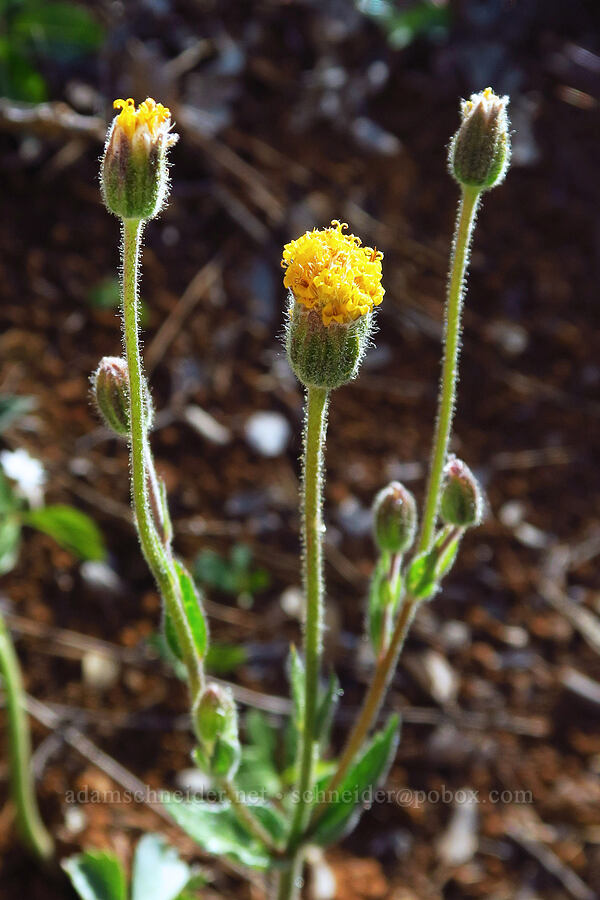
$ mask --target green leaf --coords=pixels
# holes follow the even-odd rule
[[[224,558],[213,550],[205,549],[198,556],[194,564],[194,575],[197,581],[208,586],[235,597],[250,597],[266,589],[271,581],[267,570],[252,567],[252,551],[246,544],[237,544],[232,547],[229,558]]]
[[[36,404],[35,398],[31,396],[6,394],[0,394],[0,433],[2,433],[11,425],[33,409]]]
[[[299,743],[303,728],[305,693],[305,674],[303,662],[300,658],[294,645],[291,645],[287,663],[287,672],[290,685],[293,704],[292,713],[288,721],[285,734],[285,767],[290,768],[295,764],[298,752]]]
[[[269,852],[240,825],[230,805],[208,803],[201,801],[186,802],[169,797],[164,803],[166,809],[179,826],[208,853],[218,856],[225,856],[234,861],[253,869],[267,870],[271,863]]]
[[[417,599],[428,599],[435,593],[438,588],[436,573],[436,567],[438,558],[436,549],[434,549],[417,555],[411,562],[406,575],[406,584],[408,593]]]
[[[43,78],[29,61],[26,55],[11,34],[8,39],[0,35],[0,95],[16,101],[36,103],[43,102],[47,96],[46,84]]]
[[[440,580],[451,570],[456,558],[463,532],[459,532],[456,537],[452,540],[438,558],[436,566],[436,578]],[[440,548],[446,540],[451,526],[441,530],[434,543],[434,548],[439,552]]]
[[[391,557],[389,553],[383,553],[379,558],[370,585],[367,612],[367,627],[368,635],[375,653],[379,653],[384,636],[386,621],[390,623],[401,592],[401,580],[398,579],[396,598],[394,596],[389,578],[391,562]],[[385,616],[388,609],[390,614]]]
[[[304,716],[305,692],[305,672],[304,665],[294,645],[291,645],[288,660],[288,675],[290,682],[294,711],[294,719],[299,730],[301,730]]]
[[[17,562],[20,548],[21,528],[21,524],[19,520],[15,515],[0,513],[0,575],[4,575],[13,569]]]
[[[264,713],[256,709],[252,709],[247,712],[245,719],[245,726],[247,739],[242,749],[242,761],[236,776],[236,784],[241,791],[249,794],[253,792],[262,791],[272,795],[280,791],[281,785],[276,762],[276,752],[279,740],[279,732],[269,721]]]
[[[333,720],[340,696],[340,689],[339,680],[334,671],[331,670],[327,686],[320,696],[317,712],[315,726],[315,732],[319,739],[322,751],[328,746]]]
[[[191,576],[180,561],[175,560],[175,567],[179,578],[185,614],[194,639],[195,646],[199,657],[203,659],[206,655],[208,644],[208,633],[206,620],[199,595]]]
[[[272,762],[274,761],[278,738],[277,729],[272,726],[264,713],[257,709],[250,709],[246,715],[245,724],[248,742],[255,747],[263,758]]]
[[[91,306],[100,309],[115,309],[119,307],[121,294],[120,282],[118,278],[110,276],[98,281],[90,290],[88,294],[88,301]]]
[[[69,858],[63,862],[62,866],[82,900],[126,900],[127,895],[126,876],[120,861],[111,853],[100,851],[88,851]]]
[[[61,58],[65,57],[69,58],[96,50],[102,42],[104,34],[103,28],[85,7],[67,2],[34,2],[30,1],[26,7],[14,16],[11,28],[11,37],[30,43],[37,50],[50,56]]]
[[[248,661],[248,653],[245,647],[241,645],[211,642],[206,655],[205,662],[207,670],[216,675],[223,675],[231,673]]]
[[[325,846],[337,841],[354,826],[361,813],[365,796],[370,788],[375,789],[386,776],[394,757],[399,737],[399,716],[392,715],[385,729],[375,735],[358,761],[352,767],[330,801],[327,810],[317,824],[312,840],[316,843]]]
[[[132,876],[132,900],[175,900],[188,883],[192,875],[191,869],[179,856],[176,850],[168,845],[162,836],[155,834],[146,834],[140,839],[135,852]]]
[[[23,516],[24,523],[52,537],[58,544],[71,552],[82,560],[103,561],[107,555],[102,535],[96,524],[89,516],[77,509],[67,505],[57,504],[28,511]]]

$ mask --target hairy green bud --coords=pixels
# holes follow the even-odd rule
[[[194,710],[195,730],[201,745],[196,749],[196,759],[203,769],[211,774],[229,778],[233,775],[239,764],[240,752],[236,706],[231,691],[211,682],[204,690]]]
[[[117,357],[103,357],[91,378],[93,399],[100,414],[105,423],[115,434],[125,437],[129,436],[129,379],[127,363],[125,359]],[[154,413],[152,402],[148,386],[144,378],[144,403],[145,423],[147,428],[151,427]]]
[[[447,524],[463,528],[475,527],[481,523],[483,508],[483,499],[480,487],[475,477],[467,465],[455,457],[451,457],[446,465],[444,472],[444,482],[441,495],[440,508],[441,519]]]
[[[485,190],[493,188],[504,179],[510,160],[510,143],[509,122],[506,110],[509,98],[496,96],[490,87],[482,92],[471,96],[470,100],[461,102],[462,124],[450,143],[449,154],[449,162],[450,172],[460,184]]]
[[[129,433],[129,383],[127,362],[123,359],[116,357],[103,357],[92,377],[92,393],[97,408],[107,426],[118,435],[126,437]]]
[[[393,554],[406,552],[413,545],[417,524],[417,509],[414,497],[400,482],[391,482],[376,495],[373,504],[373,515],[374,537],[379,550]]]
[[[291,367],[301,383],[307,387],[318,387],[330,390],[340,387],[356,377],[370,338],[373,314],[369,313],[349,323],[324,325],[319,311],[307,309],[290,295],[290,305],[286,333],[286,350]]]

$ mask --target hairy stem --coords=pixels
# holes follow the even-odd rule
[[[408,595],[403,600],[388,647],[377,663],[373,677],[362,706],[338,763],[337,769],[325,791],[326,797],[338,788],[343,781],[364,743],[381,707],[388,686],[394,671],[407,634],[411,625],[418,602],[415,598]],[[315,808],[311,822],[311,832],[327,808],[327,798]]]
[[[323,531],[322,508],[322,474],[323,452],[325,443],[328,390],[309,386],[307,392],[302,493],[303,499],[303,521],[302,532],[304,552],[304,586],[306,606],[304,646],[305,652],[305,687],[304,718],[300,754],[300,771],[297,786],[297,802],[291,829],[288,848],[291,853],[295,852],[301,840],[303,830],[307,823],[312,801],[310,795],[312,789],[318,737],[315,733],[322,643],[323,615],[323,592],[322,555]]]
[[[431,548],[436,524],[443,471],[447,455],[455,406],[464,286],[470,246],[480,195],[479,188],[463,187],[461,196],[452,249],[445,321],[444,350],[437,417],[426,497],[418,551],[423,552]]]
[[[159,535],[153,517],[148,488],[149,477],[148,464],[150,453],[145,417],[144,384],[139,336],[137,283],[138,285],[139,255],[142,224],[140,220],[123,220],[123,257],[122,271],[123,281],[123,321],[124,341],[129,374],[130,426],[130,458],[132,494],[136,525],[143,553],[152,572],[169,614],[173,621],[188,673],[189,684],[193,702],[198,698],[204,682],[202,663],[197,654],[191,630],[184,611],[177,573]]]
[[[31,766],[31,742],[29,725],[24,705],[24,693],[19,663],[10,634],[0,614],[0,672],[3,678],[7,717],[11,788],[17,814],[18,829],[24,841],[35,856],[46,863],[53,855],[54,849],[52,839],[41,819],[35,795],[33,774]]]

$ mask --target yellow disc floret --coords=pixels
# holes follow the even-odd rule
[[[115,100],[113,105],[115,109],[121,110],[117,118],[117,126],[123,130],[127,136],[131,140],[136,132],[140,130],[148,130],[151,139],[156,139],[161,132],[168,131],[170,124],[170,110],[160,103],[156,103],[153,98],[148,98],[136,108],[132,97],[126,100],[120,99]]]
[[[385,293],[381,283],[383,254],[375,249],[362,246],[360,238],[343,232],[348,226],[334,219],[329,228],[307,232],[299,238],[285,245],[283,252],[282,267],[286,269],[284,284],[293,294],[296,301],[307,308],[319,311],[324,325],[328,327],[331,323],[348,324],[367,314],[382,302]]]

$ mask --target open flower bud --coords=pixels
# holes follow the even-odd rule
[[[171,122],[169,109],[149,97],[136,109],[133,99],[115,100],[114,107],[121,110],[113,121],[108,133],[101,168],[101,183],[104,200],[108,210],[122,219],[147,220],[157,215],[165,202],[168,190],[168,178],[166,150],[177,141],[177,135],[170,132]]]
[[[307,232],[284,247],[282,267],[286,269],[284,285],[289,291],[288,320],[286,330],[286,347],[291,367],[301,382],[306,386],[334,389],[348,382],[356,376],[360,363],[368,345],[373,323],[373,309],[382,302],[384,292],[381,282],[381,252],[361,245],[359,237],[343,233],[346,226],[334,220],[329,228]]]
[[[414,540],[417,523],[417,509],[414,497],[400,482],[391,482],[388,486],[382,489],[376,496],[373,503],[374,533],[375,541],[380,551],[392,553],[403,553],[410,549]]]
[[[97,407],[107,426],[118,435],[127,436],[129,432],[129,384],[127,363],[124,359],[115,357],[104,357],[92,377],[92,392]]]
[[[455,457],[451,457],[446,465],[444,472],[444,482],[442,490],[440,505],[440,514],[443,521],[447,524],[464,528],[474,527],[480,524],[482,516],[483,506],[482,492],[478,483],[468,466],[463,462]]]
[[[471,96],[470,100],[461,102],[462,122],[458,131],[452,139],[449,150],[449,160],[450,172],[460,184],[487,190],[497,185],[504,179],[510,160],[510,145],[509,122],[506,110],[509,97],[498,97],[489,87],[482,92]]]
[[[201,745],[196,752],[196,759],[202,767],[211,774],[230,778],[239,765],[240,753],[236,706],[231,691],[211,682],[204,690],[195,708],[194,715],[197,735]]]

